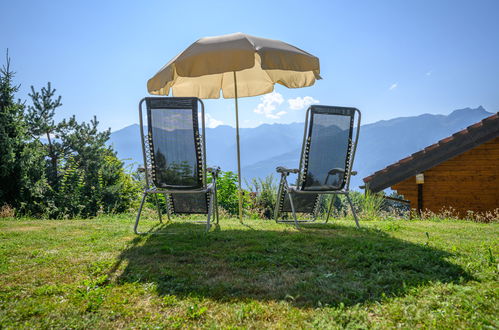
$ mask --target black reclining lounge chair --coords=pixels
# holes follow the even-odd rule
[[[140,129],[144,161],[144,168],[146,185],[138,212],[134,228],[135,233],[139,234],[138,226],[144,202],[148,194],[155,194],[157,203],[157,194],[164,194],[167,203],[167,214],[169,220],[171,214],[207,214],[207,221],[195,221],[197,222],[206,223],[206,230],[210,230],[210,219],[215,209],[215,216],[218,224],[218,211],[216,197],[216,181],[219,168],[206,168],[205,126],[204,105],[200,99],[191,97],[148,97],[141,100],[139,104]],[[144,134],[144,124],[142,107],[145,102],[147,110],[147,135]],[[198,104],[201,104],[201,134],[199,131]],[[207,184],[207,171],[212,174],[212,182]],[[162,222],[160,208],[158,203],[158,212],[160,222]]]
[[[359,227],[358,220],[349,195],[350,176],[357,174],[352,169],[359,134],[361,114],[359,110],[354,108],[313,105],[307,111],[306,115],[304,135],[299,169],[289,169],[282,167],[277,167],[276,171],[281,174],[274,219],[278,222],[294,222],[297,227],[299,223],[314,222],[317,218],[321,198],[326,194],[341,194],[345,195],[350,205],[357,227]],[[296,213],[313,213],[313,220],[298,220]],[[288,185],[287,178],[290,173],[298,174],[296,185]],[[294,220],[281,219],[282,214],[291,212]],[[330,204],[325,222],[328,221],[333,205],[333,198]]]

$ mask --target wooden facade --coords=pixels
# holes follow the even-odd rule
[[[424,182],[422,189],[422,207],[433,212],[439,212],[450,207],[456,210],[460,216],[464,216],[470,211],[481,213],[499,208],[499,137],[495,138],[429,169],[423,172],[424,176]],[[411,209],[418,209],[418,186],[414,175],[413,176],[390,187],[411,202]]]
[[[436,213],[453,208],[457,216],[466,217],[469,211],[482,214],[489,211],[499,209],[499,112],[466,128],[382,169],[363,179],[366,189],[376,193],[390,187],[410,202],[411,208],[420,211],[428,210]],[[424,180],[423,184],[415,179]]]

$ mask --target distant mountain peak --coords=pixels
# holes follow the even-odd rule
[[[486,111],[484,107],[480,105],[476,108],[471,108],[469,107],[455,110],[449,114],[449,117],[461,116],[470,115],[487,115],[492,114],[487,111]]]

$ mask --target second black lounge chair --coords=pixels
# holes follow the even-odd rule
[[[355,108],[314,105],[307,110],[300,164],[299,169],[290,169],[278,166],[276,170],[281,175],[275,211],[275,222],[294,222],[297,227],[299,223],[315,222],[319,211],[320,199],[327,194],[341,194],[345,195],[351,208],[357,227],[359,227],[358,219],[349,195],[350,176],[356,174],[352,169],[360,128],[361,112]],[[296,213],[313,213],[313,220],[298,220]],[[290,173],[298,174],[296,185],[289,185],[287,178]],[[282,214],[292,212],[293,220],[282,219]],[[330,204],[325,222],[328,221],[333,205],[333,198]]]

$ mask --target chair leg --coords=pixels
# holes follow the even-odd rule
[[[317,200],[316,205],[314,208],[313,215],[312,213],[313,219],[311,222],[315,222],[319,216],[320,215],[320,211],[323,198],[324,198],[324,195],[319,195]]]
[[[278,196],[275,207],[274,214],[274,219],[277,224],[279,217],[279,196]]]
[[[218,205],[217,194],[217,190],[215,186],[214,191],[214,200],[215,206],[214,204],[215,212],[216,223],[218,226],[219,222],[219,212]]]
[[[279,195],[278,195],[275,207],[274,214],[274,219],[276,223],[278,222],[279,218],[279,202],[280,198]]]
[[[353,203],[352,202],[348,193],[347,192],[346,197],[350,205],[354,218],[354,219],[356,223],[357,228],[361,228],[360,227],[356,213],[354,209]]]
[[[283,184],[283,178],[281,175],[281,180],[280,180],[277,194],[276,203],[274,213],[274,219],[277,224],[279,221],[280,211],[279,213],[280,203],[281,198],[283,198],[282,195],[284,193]]]
[[[154,194],[155,198],[159,220],[160,223],[163,223],[162,218],[160,205],[158,196],[156,195],[158,194]]]
[[[329,217],[330,219],[330,214],[331,214],[334,203],[334,200],[336,196],[335,195],[331,195],[332,198],[331,199],[327,214],[327,215],[325,223],[328,223]]]
[[[166,207],[167,213],[166,211],[168,223],[169,222],[171,221],[170,215],[171,217],[170,212],[169,199],[169,195],[165,194],[164,195],[166,203]]]
[[[209,231],[211,226],[210,221],[210,220],[213,210],[214,199],[213,192],[210,192],[211,196],[210,201],[208,208],[207,220],[206,227],[206,232],[208,232]]]
[[[292,211],[294,219],[296,229],[297,228],[299,228],[298,223],[298,222],[293,201],[291,194],[291,193],[288,192],[288,195],[290,200],[290,204]]]
[[[138,224],[140,219],[141,213],[146,197],[147,193],[145,192],[144,191],[143,195],[136,219],[136,221],[134,226],[134,230],[135,234],[143,234],[139,232],[138,231]]]

